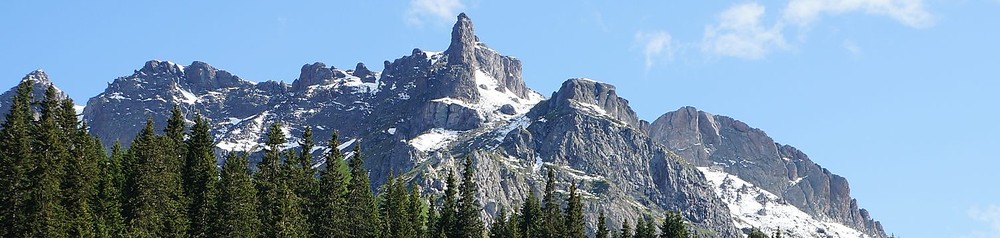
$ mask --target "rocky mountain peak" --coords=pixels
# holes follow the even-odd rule
[[[183,66],[177,64],[169,61],[151,60],[146,62],[142,69],[139,70],[138,73],[143,73],[149,75],[169,74],[176,75],[182,75],[184,71]]]
[[[37,69],[29,73],[24,77],[23,76],[22,81],[28,80],[32,80],[36,83],[51,83],[47,74],[41,69]]]
[[[448,65],[475,65],[476,61],[476,55],[475,48],[479,40],[475,34],[473,24],[470,18],[464,13],[460,13],[454,26],[451,35],[451,42],[448,48],[445,52],[448,56]]]
[[[195,61],[185,68],[183,68],[185,76],[185,84],[196,91],[207,90],[234,86],[238,84],[240,80],[238,77],[224,70],[220,70],[202,61]]]
[[[615,86],[590,79],[582,78],[576,78],[565,81],[557,92],[553,93],[546,106],[551,110],[565,110],[582,111],[594,116],[607,117],[621,122],[639,129],[643,129],[647,127],[648,123],[639,120],[636,114],[628,104],[628,100],[622,98],[617,95]]]
[[[308,86],[318,84],[325,82],[334,78],[333,68],[328,68],[324,63],[318,62],[310,64],[306,64],[302,66],[299,77],[292,84],[292,90],[296,91],[305,90]]]

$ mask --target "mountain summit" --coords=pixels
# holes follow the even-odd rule
[[[641,120],[613,85],[586,78],[568,79],[548,99],[524,85],[520,60],[487,47],[475,34],[470,17],[460,13],[452,31],[448,50],[437,52],[416,49],[397,59],[384,61],[382,72],[372,71],[363,63],[342,69],[319,62],[303,64],[292,84],[274,81],[252,82],[198,60],[186,66],[167,61],[150,60],[129,75],[114,79],[103,92],[89,99],[82,118],[106,146],[118,141],[127,146],[150,117],[162,130],[173,106],[179,106],[189,121],[198,114],[210,122],[217,152],[248,151],[259,159],[268,126],[278,121],[289,140],[283,147],[293,149],[308,126],[319,143],[309,152],[317,154],[361,144],[374,187],[386,182],[393,171],[428,194],[444,193],[447,173],[459,170],[457,158],[472,158],[477,173],[474,178],[479,187],[476,198],[482,205],[481,217],[491,221],[501,208],[513,209],[531,192],[541,195],[547,169],[554,171],[560,192],[575,184],[582,195],[588,232],[593,233],[599,210],[607,214],[610,225],[621,226],[621,222],[660,218],[666,211],[680,211],[698,235],[709,237],[743,237],[753,226],[798,237],[887,237],[881,226],[850,195],[847,180],[812,162],[804,153],[790,146],[777,144],[761,130],[734,119],[686,107],[663,115],[652,123]],[[51,82],[42,71],[33,72],[25,76],[40,85]],[[324,144],[334,132],[339,133],[341,144]],[[10,100],[11,91],[0,96],[0,111]],[[312,161],[319,168],[324,161]]]

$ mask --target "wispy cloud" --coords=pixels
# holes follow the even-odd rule
[[[933,25],[934,21],[931,13],[926,10],[922,0],[791,0],[785,8],[783,18],[791,23],[801,26],[807,26],[818,20],[819,17],[825,14],[840,14],[859,11],[874,15],[881,15],[890,17],[908,26],[917,28],[926,27]]]
[[[663,59],[668,60],[672,60],[674,52],[676,51],[676,47],[672,40],[672,36],[666,32],[662,31],[655,31],[653,32],[636,32],[635,39],[636,45],[641,48],[645,58],[645,66],[648,71],[651,67],[652,68],[657,60]]]
[[[460,0],[411,0],[408,8],[404,16],[406,23],[410,25],[419,26],[430,23],[450,23],[458,13],[460,11],[466,7]]]
[[[749,59],[755,59],[764,58],[772,49],[784,49],[788,47],[782,32],[782,24],[778,23],[768,26],[763,23],[763,18],[765,14],[765,7],[757,3],[746,3],[733,6],[718,15],[719,22],[705,27],[701,50],[710,54]]]
[[[860,46],[858,46],[856,42],[852,40],[848,39],[843,41],[843,46],[853,57],[857,58],[861,56],[863,52]]]
[[[973,220],[984,224],[989,228],[985,231],[980,230],[978,231],[972,231],[964,237],[971,238],[993,238],[1000,237],[1000,213],[1000,206],[996,205],[991,205],[984,207],[973,207],[969,209],[968,216]]]

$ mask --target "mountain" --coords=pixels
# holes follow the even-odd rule
[[[755,225],[769,231],[779,228],[792,236],[814,237],[864,234],[868,237],[887,237],[879,224],[850,197],[847,181],[810,161],[805,154],[789,146],[776,144],[759,130],[727,117],[716,116],[689,108],[667,113],[651,123],[640,119],[613,85],[583,78],[567,80],[547,98],[527,87],[521,77],[521,61],[490,48],[476,36],[471,19],[463,13],[457,17],[447,50],[438,52],[415,49],[408,55],[383,63],[383,72],[374,72],[360,62],[351,69],[341,69],[318,62],[302,65],[298,77],[290,83],[271,81],[255,83],[203,62],[182,65],[167,61],[151,60],[130,75],[114,79],[103,92],[89,99],[81,117],[106,146],[119,140],[127,146],[149,117],[162,129],[174,104],[180,107],[191,124],[197,115],[210,121],[218,151],[261,151],[267,125],[279,121],[289,140],[285,148],[295,148],[303,130],[311,125],[318,145],[312,152],[318,154],[333,149],[344,150],[360,142],[374,186],[386,182],[391,170],[418,185],[427,194],[443,194],[447,170],[458,171],[459,160],[468,157],[474,159],[483,217],[490,221],[500,207],[510,208],[521,204],[530,190],[540,194],[545,184],[545,170],[554,170],[562,197],[572,182],[579,186],[584,198],[588,229],[592,233],[598,210],[606,212],[612,226],[620,226],[622,221],[661,217],[667,211],[680,210],[697,232],[706,236],[739,237]],[[344,144],[324,144],[336,130]],[[0,99],[9,101],[9,91]],[[314,161],[317,167],[325,161]]]
[[[44,71],[39,69],[31,72],[22,78],[21,82],[27,80],[31,80],[32,84],[32,103],[40,103],[45,97],[45,92],[49,86],[55,86]],[[6,114],[9,113],[11,104],[16,93],[16,84],[14,87],[0,95],[0,119],[0,123],[6,121]],[[70,97],[56,86],[57,97],[60,99],[65,99]],[[78,113],[82,110],[83,106],[76,106]]]

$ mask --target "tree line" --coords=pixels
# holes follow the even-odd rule
[[[267,132],[262,160],[251,167],[247,153],[232,152],[225,155],[224,164],[219,169],[209,122],[197,115],[191,127],[187,127],[181,110],[175,105],[162,133],[156,131],[150,118],[127,149],[117,142],[108,154],[97,138],[89,134],[87,124],[79,121],[71,99],[61,99],[52,85],[45,92],[45,98],[35,103],[32,97],[32,81],[24,80],[17,86],[10,110],[0,129],[0,220],[0,237],[414,237],[425,238],[482,237],[531,237],[554,238],[587,237],[581,193],[572,182],[567,197],[558,195],[553,171],[548,169],[546,186],[540,199],[532,190],[522,205],[510,212],[502,207],[489,225],[482,219],[484,211],[476,197],[479,188],[474,180],[475,169],[472,158],[464,159],[458,177],[449,169],[444,194],[439,196],[422,196],[420,188],[395,175],[374,193],[358,142],[346,156],[335,146],[341,145],[335,132],[329,140],[330,150],[323,154],[324,166],[314,166],[311,153],[316,147],[311,130],[306,127],[296,149],[283,149],[287,141],[279,123],[272,124]],[[692,237],[680,213],[669,213],[658,226],[653,221],[639,220],[633,230],[627,220],[620,228],[611,229],[602,211],[592,235],[599,238],[616,237],[629,238]]]

